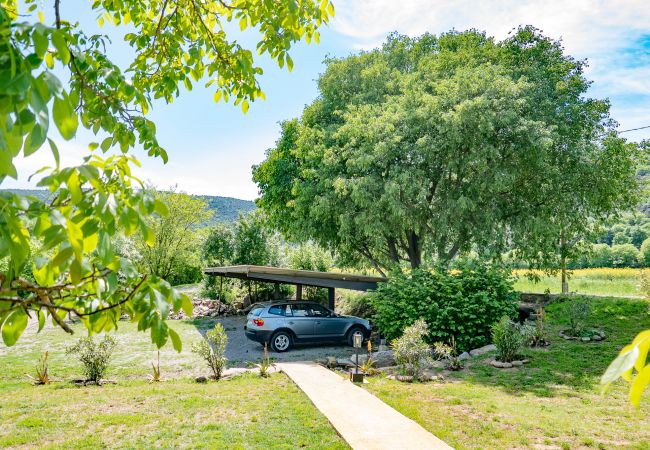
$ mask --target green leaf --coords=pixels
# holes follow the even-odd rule
[[[64,98],[55,97],[53,108],[53,115],[54,121],[59,131],[64,139],[69,140],[75,136],[78,124],[78,117],[74,110],[73,106],[72,106],[68,96],[64,95]]]
[[[193,313],[193,305],[190,299],[186,294],[182,294],[181,303],[181,307],[184,313],[189,317],[191,317]]]
[[[633,368],[639,353],[638,347],[634,346],[631,350],[620,355],[612,361],[607,369],[601,378],[601,385],[603,385],[605,390],[614,381]]]
[[[70,60],[70,52],[67,45],[63,32],[59,30],[55,30],[52,34],[52,43],[58,51],[58,57],[62,62],[64,64],[68,64]]]
[[[56,166],[58,168],[60,164],[60,154],[58,148],[55,143],[52,139],[48,138],[48,141],[53,155],[55,160]]]
[[[21,336],[27,325],[28,321],[28,317],[23,309],[18,309],[9,315],[5,321],[2,328],[2,337],[5,344],[9,347],[14,345]]]
[[[156,344],[157,348],[161,348],[166,343],[169,329],[165,322],[161,318],[156,318],[151,325],[151,334],[152,342]]]
[[[650,364],[641,370],[635,377],[630,388],[629,397],[630,401],[634,406],[638,408],[640,404],[641,398],[643,392],[650,382]]]
[[[43,328],[46,322],[46,317],[45,313],[41,310],[39,310],[38,313],[38,324],[39,322],[38,328],[38,332],[40,332]]]
[[[179,335],[170,327],[168,327],[169,336],[172,342],[173,347],[176,351],[180,353],[182,350],[182,343]]]

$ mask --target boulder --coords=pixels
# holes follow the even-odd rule
[[[463,353],[459,355],[458,359],[461,360],[466,360],[470,358],[471,357],[469,353],[467,352],[463,352]]]
[[[208,378],[204,376],[199,376],[195,378],[195,381],[198,383],[206,383],[208,380]]]
[[[507,362],[502,362],[497,360],[493,360],[492,362],[491,360],[491,365],[497,368],[510,368],[514,366],[511,363]]]
[[[392,350],[383,351],[372,353],[372,358],[375,362],[374,366],[378,368],[383,367],[391,366],[395,365],[395,360],[394,355]],[[359,365],[364,364],[368,358],[368,354],[364,352],[359,354]],[[356,364],[356,355],[353,354],[350,358],[350,361],[354,364]]]
[[[522,366],[524,364],[523,361],[516,360],[511,362],[512,366],[516,367],[517,366]]]
[[[494,344],[491,344],[484,346],[470,351],[469,354],[474,357],[479,356],[485,353],[496,350],[496,346]]]

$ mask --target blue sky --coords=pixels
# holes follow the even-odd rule
[[[453,29],[478,28],[499,39],[506,37],[509,30],[521,24],[533,24],[554,38],[563,38],[567,52],[578,58],[588,58],[590,63],[587,76],[594,81],[589,95],[611,99],[613,117],[619,122],[621,130],[650,125],[650,9],[645,1],[629,0],[549,0],[543,1],[507,0],[496,2],[473,0],[440,1],[420,0],[334,0],[337,14],[331,26],[323,30],[320,45],[299,44],[291,51],[295,65],[292,73],[261,57],[259,64],[265,71],[260,81],[268,100],[253,103],[246,115],[231,104],[212,102],[212,91],[197,86],[192,92],[183,92],[172,104],[156,103],[150,117],[157,123],[159,140],[168,151],[170,159],[166,165],[143,154],[136,154],[143,165],[137,175],[161,188],[177,186],[179,190],[195,194],[221,195],[247,199],[255,199],[258,190],[251,180],[251,166],[263,160],[265,150],[273,146],[279,131],[278,122],[298,115],[317,95],[315,80],[323,70],[322,60],[328,55],[341,56],[380,45],[387,33],[395,30],[415,37],[427,31],[437,33]],[[76,164],[87,151],[87,144],[93,140],[92,134],[83,131],[72,142],[57,140],[64,164]],[[2,187],[31,187],[26,175],[51,162],[46,150],[16,162],[22,177],[17,181],[4,182]],[[76,18],[90,32],[98,31],[91,8],[78,9],[79,3],[63,1],[63,16]],[[121,63],[128,63],[130,49],[120,42],[122,31],[106,26],[101,31],[110,35],[115,43],[110,50],[110,57]],[[650,129],[624,134],[634,140],[650,138]],[[254,36],[249,35],[244,42],[253,42]]]

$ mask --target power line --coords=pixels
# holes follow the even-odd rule
[[[650,125],[646,125],[648,126],[644,126],[636,128],[620,131],[617,133],[619,134],[634,131],[650,128]]]

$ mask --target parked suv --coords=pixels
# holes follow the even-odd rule
[[[260,303],[253,305],[247,317],[247,322],[244,328],[247,338],[260,343],[269,343],[271,348],[277,352],[286,352],[296,343],[319,342],[346,342],[352,347],[355,334],[361,334],[364,339],[369,338],[372,327],[369,321],[358,317],[339,315],[315,302],[291,301],[276,302]]]

